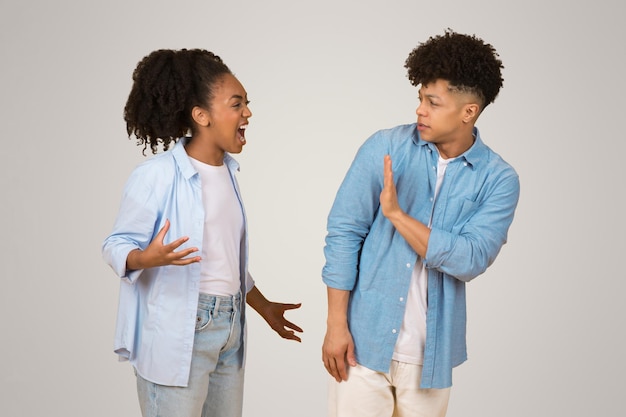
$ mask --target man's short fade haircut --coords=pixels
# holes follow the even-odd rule
[[[428,84],[439,79],[447,80],[451,86],[460,91],[475,93],[483,102],[480,109],[483,109],[495,100],[503,83],[501,71],[504,67],[494,47],[473,35],[459,34],[448,28],[444,34],[431,37],[425,42],[419,44],[416,48],[412,50],[405,62],[405,67],[408,71],[408,77],[412,85],[416,86]]]

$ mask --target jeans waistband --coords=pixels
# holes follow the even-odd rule
[[[212,295],[204,293],[199,293],[199,298],[198,307],[205,310],[220,311],[229,312],[233,311],[237,311],[240,309],[241,295],[240,293],[230,296],[224,296]]]

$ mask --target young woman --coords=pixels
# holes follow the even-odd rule
[[[135,370],[140,407],[144,416],[220,416],[241,416],[242,408],[245,346],[245,303],[254,308],[281,337],[298,341],[302,329],[284,318],[285,310],[299,308],[301,304],[283,304],[268,301],[255,285],[248,271],[248,252],[246,218],[235,174],[239,164],[229,155],[241,152],[246,142],[245,133],[251,113],[245,89],[219,57],[207,50],[156,50],[139,62],[133,74],[133,84],[124,112],[128,134],[136,137],[144,152],[149,146],[154,156],[135,168],[127,182],[113,230],[103,243],[103,257],[121,279],[120,296],[114,349],[122,360],[129,360]],[[160,145],[165,152],[157,153]]]

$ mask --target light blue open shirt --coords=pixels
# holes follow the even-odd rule
[[[135,249],[145,249],[163,226],[166,219],[170,219],[170,228],[163,242],[168,243],[186,235],[190,239],[176,251],[189,247],[196,247],[202,252],[203,233],[205,216],[199,175],[190,162],[184,147],[188,138],[181,138],[171,150],[157,155],[136,167],[126,183],[118,215],[111,234],[105,239],[102,248],[103,258],[121,279],[118,313],[115,336],[114,350],[122,360],[129,360],[142,377],[157,384],[173,386],[187,386],[190,370],[199,292],[200,264],[196,263],[185,266],[167,266],[131,271],[126,269],[126,260],[129,252]],[[240,165],[227,153],[223,159],[229,170],[244,215],[245,236],[242,240],[240,269],[242,298],[241,317],[245,324],[245,294],[255,285],[247,267],[247,223],[239,189],[234,175]],[[242,343],[240,355],[242,367],[245,351]]]
[[[428,302],[426,339],[421,384],[421,388],[444,388],[452,385],[452,368],[466,361],[466,312],[465,283],[484,272],[493,262],[505,242],[519,197],[519,178],[513,168],[483,143],[476,128],[474,146],[449,164],[435,203],[434,196],[437,172],[438,151],[434,145],[421,140],[414,123],[376,132],[361,146],[338,192],[328,218],[326,245],[324,249],[326,260],[322,273],[324,283],[331,288],[351,291],[348,312],[349,327],[355,344],[355,353],[359,364],[380,372],[388,372],[397,338],[402,323],[411,276],[418,255],[382,214],[378,200],[383,187],[383,161],[386,154],[391,156],[400,207],[412,217],[427,225],[432,215],[432,225],[426,256],[423,260],[428,272]]]

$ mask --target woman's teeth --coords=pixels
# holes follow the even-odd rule
[[[239,127],[238,132],[240,141],[245,142],[245,131],[247,127],[247,125],[243,125]]]

